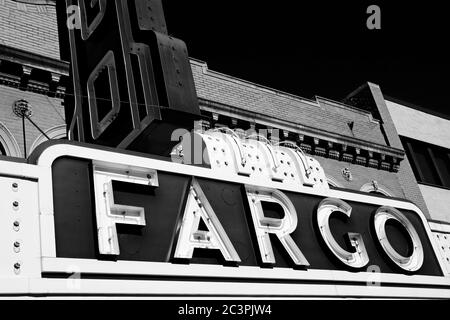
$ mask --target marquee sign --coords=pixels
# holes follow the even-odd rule
[[[8,256],[0,265],[0,272],[12,279],[36,279],[30,287],[23,287],[25,293],[44,291],[48,294],[101,294],[156,295],[189,294],[203,296],[287,296],[422,297],[450,297],[450,283],[438,249],[427,222],[420,210],[410,202],[367,194],[331,189],[324,185],[296,184],[271,178],[263,183],[254,175],[231,174],[225,170],[216,170],[212,163],[208,168],[182,164],[168,160],[78,144],[53,142],[39,147],[30,160],[31,164],[0,162],[0,170],[5,176],[5,169],[15,167],[21,175],[1,178],[0,187],[4,190],[17,187],[9,192],[12,206],[4,205],[3,210],[11,212],[2,218],[2,233],[19,243],[17,252],[2,244],[0,250]],[[276,162],[287,156],[288,148],[273,149]],[[316,161],[310,157],[308,164],[317,172],[313,180],[323,175]],[[293,174],[292,181],[303,179],[303,175]],[[252,143],[243,143],[243,149],[251,148]],[[209,156],[213,160],[213,148]],[[241,166],[238,160],[233,166]]]

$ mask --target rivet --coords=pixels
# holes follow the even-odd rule
[[[20,207],[19,206],[19,202],[18,201],[14,201],[13,203],[13,207],[16,208]]]
[[[19,248],[20,246],[20,242],[16,241],[15,243],[14,241],[14,246],[15,248]]]
[[[17,270],[19,270],[21,268],[21,264],[17,262],[17,263],[14,264],[14,268]]]
[[[19,221],[15,221],[13,224],[13,226],[17,228],[20,227],[20,222]]]
[[[12,186],[12,188],[16,190],[17,188],[18,190],[18,183],[13,183]]]

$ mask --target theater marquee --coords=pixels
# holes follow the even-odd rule
[[[217,170],[212,164],[208,167],[192,166],[156,158],[74,143],[49,143],[39,148],[28,163],[0,161],[0,185],[2,192],[0,227],[3,241],[0,246],[3,259],[0,263],[0,290],[2,294],[47,295],[128,295],[132,296],[169,295],[218,296],[341,297],[450,297],[450,282],[431,231],[421,211],[410,202],[367,194],[331,189],[319,181],[323,173],[318,163],[311,158],[309,175],[301,175],[279,166],[284,179],[271,178],[265,182],[255,175],[231,174],[227,169]],[[278,163],[286,163],[288,148],[283,148],[272,154]],[[318,180],[318,184],[297,183],[308,176]],[[238,167],[242,164],[237,161],[230,166]]]

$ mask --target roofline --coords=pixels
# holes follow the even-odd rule
[[[414,109],[418,111],[441,118],[445,119],[450,121],[450,115],[447,115],[438,111],[428,109],[423,107],[397,98],[387,95],[383,94],[386,101],[389,101],[409,108]]]

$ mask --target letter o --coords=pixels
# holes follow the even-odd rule
[[[388,257],[398,266],[402,269],[409,272],[413,272],[417,271],[422,267],[424,259],[424,250],[419,235],[410,221],[399,211],[391,207],[384,206],[378,209],[374,216],[373,223],[378,240]],[[394,220],[400,223],[406,230],[413,244],[413,251],[410,257],[406,257],[402,256],[394,249],[390,243],[386,233],[386,223],[390,220]]]

